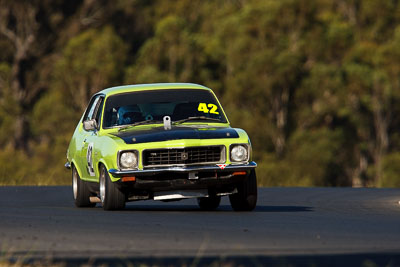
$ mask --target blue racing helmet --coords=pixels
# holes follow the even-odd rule
[[[118,109],[118,125],[122,125],[134,123],[134,117],[139,117],[141,116],[141,112],[139,107],[136,105],[131,105],[127,106],[123,106]]]

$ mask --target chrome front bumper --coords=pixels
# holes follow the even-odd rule
[[[64,166],[66,167],[64,168],[71,169],[71,163],[70,162],[66,162]]]
[[[140,170],[126,170],[108,169],[109,173],[115,176],[130,176],[128,175],[136,176],[140,176],[153,175],[162,173],[173,172],[187,173],[194,172],[200,172],[215,171],[224,172],[245,171],[250,170],[256,168],[257,164],[253,161],[246,164],[234,164],[228,165],[223,168],[216,165],[214,166],[210,165],[202,166],[196,166],[172,167],[156,168]]]

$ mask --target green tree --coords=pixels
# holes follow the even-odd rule
[[[202,64],[202,47],[197,39],[197,35],[190,32],[187,28],[187,22],[178,16],[171,15],[164,18],[157,23],[154,37],[150,38],[141,48],[138,53],[138,57],[134,65],[128,68],[126,75],[126,83],[172,82],[196,82],[198,79],[196,75],[200,65]]]
[[[61,57],[57,60],[54,71],[54,82],[56,90],[62,90],[67,100],[70,99],[70,103],[76,110],[80,112],[85,109],[92,94],[106,87],[119,84],[123,73],[124,62],[126,58],[127,48],[125,43],[115,32],[110,26],[99,29],[91,29],[84,32],[69,40],[62,52]]]
[[[250,1],[241,8],[238,13],[233,15],[221,26],[220,33],[221,42],[225,50],[224,57],[226,69],[225,84],[228,90],[225,96],[226,101],[233,106],[231,110],[249,111],[240,114],[247,115],[239,120],[253,120],[254,125],[252,134],[263,148],[269,150],[271,144],[279,158],[283,156],[289,131],[289,110],[291,106],[291,100],[300,80],[303,71],[301,67],[305,59],[303,51],[304,43],[302,39],[309,22],[304,20],[298,13],[309,17],[313,17],[313,5],[300,1]],[[265,142],[264,134],[270,142]]]

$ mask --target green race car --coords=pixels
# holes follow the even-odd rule
[[[229,195],[231,206],[236,211],[249,211],[255,208],[257,200],[257,185],[255,169],[257,165],[251,158],[251,145],[249,137],[244,130],[230,127],[229,122],[219,102],[211,89],[197,84],[174,83],[119,86],[106,89],[94,95],[76,128],[68,148],[66,167],[72,170],[72,181],[73,195],[76,207],[93,207],[100,201],[105,210],[124,209],[126,201],[149,200],[173,201],[188,198],[197,198],[200,209],[213,210],[218,207],[222,196]]]

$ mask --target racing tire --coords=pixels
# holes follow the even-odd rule
[[[256,207],[257,199],[257,183],[256,174],[255,170],[252,170],[249,175],[244,181],[237,184],[237,189],[238,193],[230,195],[229,197],[232,208],[236,211],[252,211]]]
[[[207,197],[197,198],[197,200],[198,204],[201,210],[210,211],[216,210],[219,206],[220,205],[221,197],[219,196],[209,196],[211,197]]]
[[[90,196],[92,195],[88,187],[87,182],[84,181],[80,179],[78,172],[74,166],[72,168],[72,185],[74,202],[76,207],[93,207],[97,204],[95,203],[90,202]]]
[[[100,177],[99,181],[100,185],[100,197],[102,205],[104,210],[117,210],[124,209],[125,207],[126,196],[120,189],[117,184],[112,182],[109,176],[108,172],[102,164],[100,171]]]

